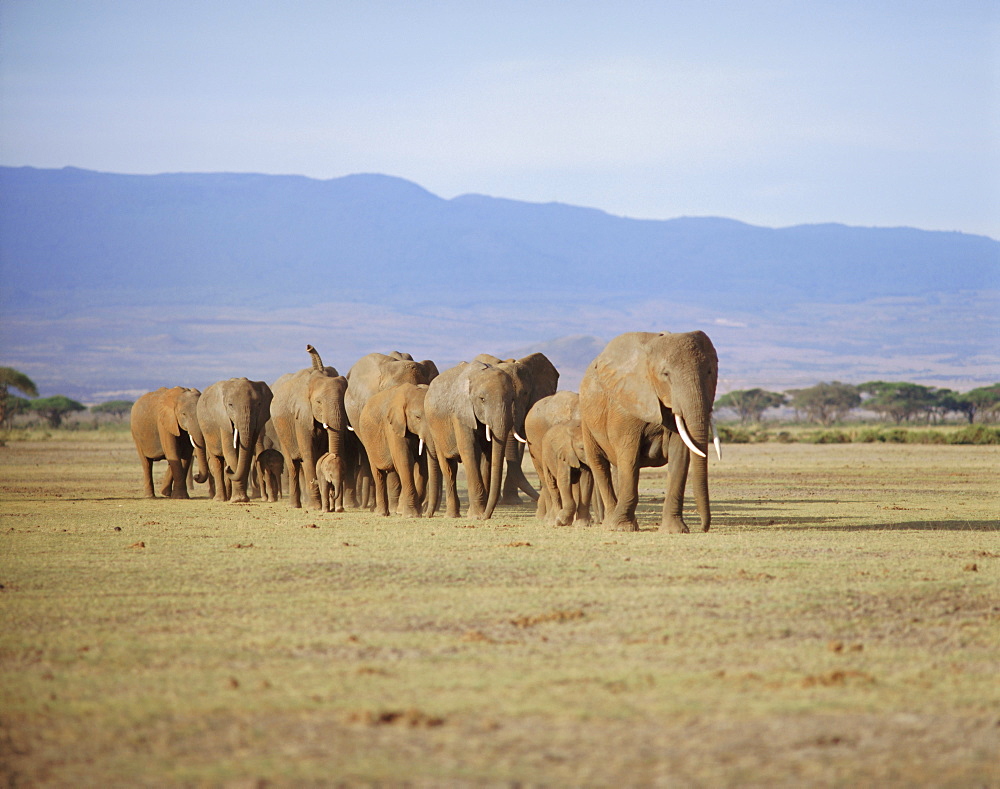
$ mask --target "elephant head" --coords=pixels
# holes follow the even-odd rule
[[[222,405],[233,429],[233,448],[239,447],[236,468],[227,469],[229,479],[246,481],[254,457],[258,438],[264,433],[265,423],[269,420],[272,392],[265,382],[251,381],[245,378],[233,378],[219,383]]]
[[[465,383],[466,401],[459,405],[458,417],[464,426],[478,436],[482,435],[487,443],[490,460],[490,476],[487,489],[488,493],[484,516],[489,519],[499,499],[506,444],[515,427],[515,388],[512,378],[498,366],[472,362],[468,367]]]

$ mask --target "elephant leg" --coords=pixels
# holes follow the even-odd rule
[[[168,464],[160,483],[160,495],[163,497],[171,497],[173,489],[173,472],[168,462]]]
[[[290,459],[288,463],[289,499],[290,507],[298,509],[302,507],[300,486],[302,474],[302,463],[301,459]]]
[[[472,518],[482,518],[485,514],[487,498],[487,491],[483,475],[489,480],[489,474],[485,454],[478,451],[475,441],[475,436],[470,433],[459,441],[459,452],[465,471],[469,501],[467,517]]]
[[[154,461],[146,456],[141,450],[137,450],[142,469],[144,490],[143,495],[147,498],[155,498],[155,495],[152,470]]]
[[[668,443],[667,488],[662,511],[661,527],[671,533],[688,533],[689,529],[683,518],[684,493],[687,479],[690,457],[690,451],[677,433],[672,433]]]
[[[605,515],[605,517],[616,509],[617,500],[611,480],[611,465],[608,458],[598,444],[589,430],[584,427],[583,432],[583,437],[586,453]]]
[[[402,489],[401,479],[395,469],[387,471],[386,475],[388,502],[391,511],[400,514],[399,509],[402,505],[400,501],[400,496]]]
[[[555,520],[557,526],[568,526],[573,522],[576,510],[571,479],[572,471],[568,465],[563,464],[559,467],[556,479],[556,483],[560,500],[560,509],[556,515]]]
[[[227,501],[227,483],[224,471],[224,463],[221,457],[214,455],[209,455],[209,468],[212,479],[214,481],[215,489],[214,501],[221,502]]]
[[[617,486],[617,502],[608,509],[604,524],[607,529],[618,531],[638,531],[638,525],[635,515],[638,502],[638,491],[640,467],[639,463],[640,435],[636,434],[626,433],[616,447],[616,451],[618,463],[616,467]]]
[[[579,481],[574,486],[574,492],[578,497],[578,502],[574,524],[577,526],[587,527],[591,525],[592,520],[591,513],[591,504],[594,487],[593,475],[588,468],[585,466],[581,468]]]
[[[387,485],[387,472],[383,470],[372,467],[372,474],[375,490],[375,513],[388,518],[390,514]]]
[[[460,517],[460,509],[457,488],[457,469],[458,461],[453,459],[446,458],[442,458],[440,464],[446,498],[446,517],[456,518]]]
[[[189,498],[186,483],[187,471],[181,458],[180,459],[168,460],[168,464],[171,478],[171,484],[169,487],[169,497],[177,499],[185,499]]]

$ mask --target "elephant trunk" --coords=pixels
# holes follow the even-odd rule
[[[711,417],[701,408],[695,408],[687,413],[687,419],[677,413],[676,423],[684,436],[684,427],[693,446],[690,455],[689,478],[694,499],[698,510],[703,531],[709,531],[711,520],[711,515],[708,480],[708,462],[707,453],[711,440]]]
[[[254,428],[249,407],[239,413],[233,421],[234,431],[234,447],[237,453],[237,465],[235,469],[228,471],[228,478],[234,481],[247,479],[254,452],[257,432]]]
[[[489,481],[487,502],[484,514],[484,519],[490,519],[500,496],[504,461],[505,446],[509,431],[494,436],[491,445],[490,477]]]

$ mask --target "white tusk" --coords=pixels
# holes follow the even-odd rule
[[[355,432],[354,428],[352,426],[348,425],[347,427],[348,431],[353,432]]]
[[[325,430],[329,430],[329,427],[327,423],[323,422],[322,425]]]
[[[422,454],[424,447],[424,441],[421,437],[419,440],[418,447],[418,456],[422,455]]]
[[[197,446],[192,436],[189,433],[189,439],[191,442],[192,446],[196,448]]]
[[[237,448],[238,442],[238,428],[234,427],[233,440],[233,449]]]
[[[713,434],[713,442],[716,449],[717,455],[719,460],[722,461],[721,448],[721,443],[719,435],[716,426],[714,418],[711,421],[712,430]]]
[[[528,442],[515,431],[513,432],[514,436],[517,441],[523,444],[527,444]]]
[[[679,434],[690,451],[703,458],[707,458],[706,454],[696,447],[688,432],[680,414],[675,414],[675,419]]]
[[[486,440],[487,442],[491,442],[491,433],[488,424],[485,425],[486,435]]]

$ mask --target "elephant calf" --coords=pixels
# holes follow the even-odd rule
[[[344,473],[343,464],[340,458],[334,453],[326,452],[320,456],[316,462],[315,469],[321,512],[344,512],[343,499]]]
[[[260,452],[257,456],[255,462],[261,490],[261,495],[269,502],[274,502],[281,498],[281,478],[284,468],[284,459],[280,452],[272,447]]]

